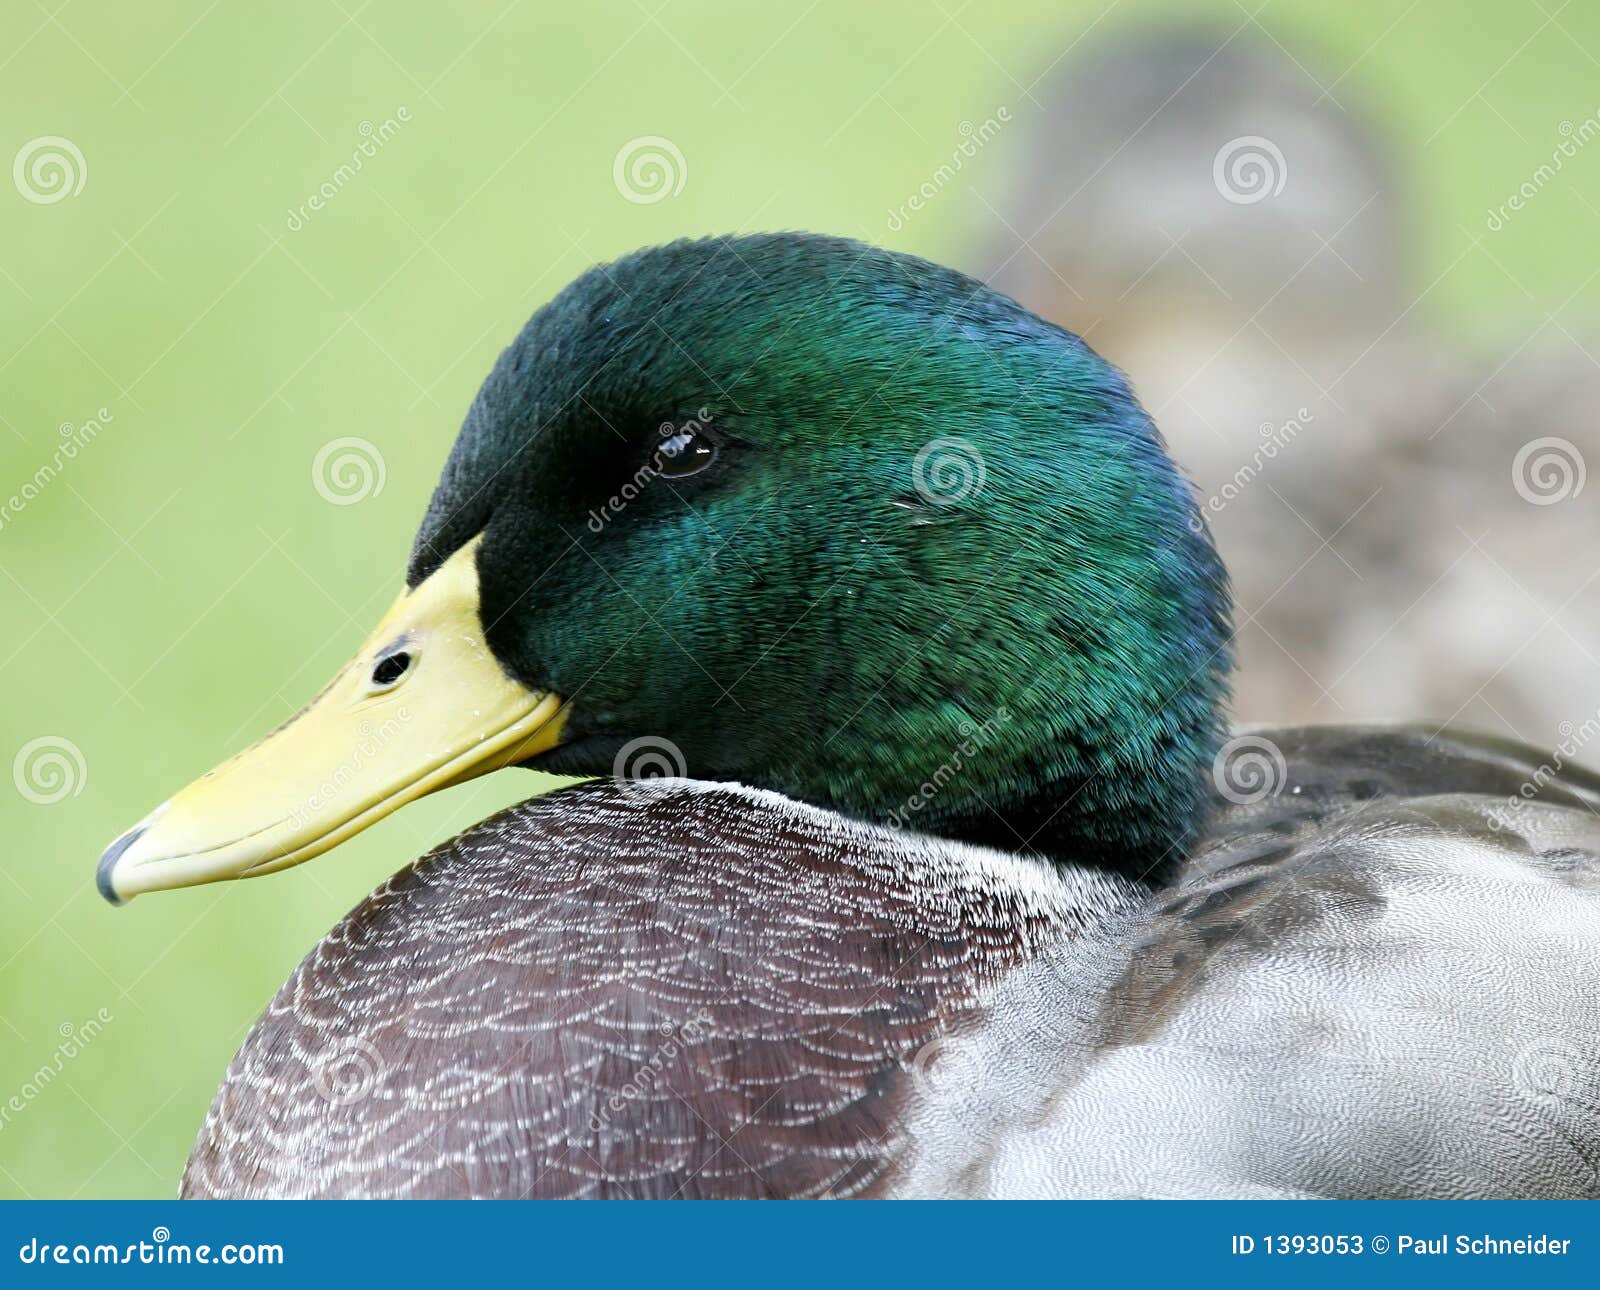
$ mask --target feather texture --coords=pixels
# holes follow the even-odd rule
[[[242,1046],[210,1111],[184,1178],[185,1196],[1600,1195],[1600,1075],[1593,1060],[1600,1020],[1600,780],[1579,771],[1544,777],[1527,749],[1461,735],[1430,743],[1421,732],[1326,728],[1262,733],[1284,762],[1274,789],[1246,802],[1225,801],[1175,889],[1156,893],[1107,871],[1041,862],[862,824],[758,790],[681,781],[584,785],[502,812],[395,877],[333,930],[292,976]],[[1536,776],[1539,800],[1507,809]]]

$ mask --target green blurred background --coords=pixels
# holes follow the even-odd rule
[[[1023,124],[1036,116],[1035,80],[1066,51],[1169,12],[1212,12],[1219,26],[1311,59],[1382,121],[1414,195],[1419,309],[1445,330],[1490,334],[1564,304],[1589,277],[1600,182],[1599,154],[1483,246],[1483,216],[1550,154],[1555,122],[1586,118],[1597,105],[1600,10],[1545,0],[1486,6],[1297,0],[1219,6],[1082,3],[626,3],[555,7],[526,0],[406,7],[288,0],[274,3],[8,4],[0,50],[0,154],[46,135],[71,139],[86,163],[81,193],[43,205],[0,183],[0,497],[28,481],[64,440],[59,428],[110,413],[100,435],[0,529],[0,750],[5,766],[40,737],[66,739],[81,757],[59,802],[0,781],[0,1106],[0,1195],[170,1196],[205,1109],[242,1034],[303,953],[380,879],[431,845],[537,786],[511,771],[409,807],[323,860],[268,880],[163,894],[114,912],[93,891],[93,863],[103,845],[167,794],[296,709],[350,652],[399,587],[408,542],[479,378],[528,314],[588,263],[688,233],[807,228],[855,235],[973,268],[991,229],[967,182],[1027,160],[997,143],[898,233],[884,220],[950,153],[959,126],[1005,106]],[[612,179],[618,149],[640,135],[670,138],[687,167],[681,193],[648,205],[625,201]],[[313,485],[312,463],[325,443],[349,435],[380,447],[384,484],[357,504],[331,505]],[[380,122],[409,114],[350,184],[294,231],[288,218]]]

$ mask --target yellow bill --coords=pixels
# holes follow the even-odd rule
[[[422,584],[403,592],[353,659],[305,709],[266,738],[184,788],[108,847],[99,864],[97,886],[108,900],[119,904],[140,893],[273,872],[301,863],[330,849],[407,803],[440,788],[525,760],[558,745],[565,714],[561,697],[527,689],[507,675],[484,642],[475,554],[480,537],[459,550]]]

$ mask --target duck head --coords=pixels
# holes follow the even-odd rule
[[[1146,874],[1179,855],[1202,819],[1205,772],[1222,739],[1229,638],[1225,578],[1189,489],[1121,376],[1082,342],[966,276],[921,260],[838,238],[768,235],[678,242],[589,270],[535,315],[495,365],[470,408],[411,551],[404,591],[353,659],[296,718],[173,797],[106,850],[98,881],[107,898],[279,870],[317,855],[423,793],[511,764],[584,777],[662,773],[760,786],[860,819]]]

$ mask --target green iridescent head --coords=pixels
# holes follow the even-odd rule
[[[384,697],[456,685],[460,703],[501,703],[464,684],[473,632],[438,628],[439,604],[468,600],[502,684],[525,696],[514,724],[454,735],[492,749],[472,761],[432,759],[420,791],[511,760],[570,775],[656,770],[759,786],[866,820],[1147,873],[1178,853],[1199,824],[1206,774],[1221,740],[1229,651],[1226,581],[1189,489],[1121,376],[1078,339],[953,270],[851,241],[787,233],[690,241],[642,251],[585,273],[534,316],[496,364],[471,407],[415,542],[405,595],[347,672],[365,689],[337,700],[381,716]],[[290,864],[316,850],[299,840]]]
[[[645,738],[671,743],[691,777],[738,780],[860,816],[1015,846],[1158,854],[1191,827],[1201,771],[1217,749],[1228,639],[1224,577],[1184,482],[1121,376],[1080,341],[952,270],[850,241],[796,234],[686,242],[644,251],[587,273],[538,314],[501,358],[474,404],[417,540],[409,577],[417,582],[480,530],[484,617],[491,648],[518,680],[572,699],[564,745],[539,760],[552,770],[605,775],[626,744]]]

